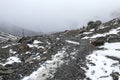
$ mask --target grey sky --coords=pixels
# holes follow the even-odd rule
[[[114,11],[115,12],[119,13],[120,7],[120,0],[0,0],[0,20],[1,24],[2,22],[10,24],[18,25],[18,26],[26,28],[31,30],[47,32],[55,31],[59,31],[67,29],[73,29],[78,28],[84,25],[90,20],[97,20],[99,19],[105,21],[109,20],[112,18],[111,15]],[[114,17],[116,17],[115,14]],[[118,13],[117,16],[119,15]]]

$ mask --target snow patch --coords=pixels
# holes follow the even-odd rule
[[[2,47],[3,48],[7,48],[13,45],[7,45]]]
[[[102,37],[107,36],[103,34],[97,34],[91,37],[88,38],[93,38]]]
[[[89,39],[91,37],[86,36],[81,39]]]
[[[60,67],[64,62],[64,60],[61,60],[65,57],[65,53],[66,54],[64,50],[63,51],[59,51],[57,54],[52,57],[52,60],[48,60],[44,63],[43,63],[39,69],[31,74],[30,76],[26,77],[23,79],[21,80],[45,80],[50,77],[51,77],[55,76],[53,75],[56,71],[56,68]]]
[[[67,40],[66,41],[66,42],[77,45],[80,45],[80,43],[78,42]]]
[[[58,40],[60,40],[60,38],[55,38]]]
[[[34,39],[33,44],[36,44],[43,43],[43,42],[36,40],[35,41]]]
[[[20,59],[17,57],[13,56],[11,57],[10,57],[6,60],[8,61],[4,63],[0,63],[0,64],[4,66],[8,64],[12,64],[16,62],[17,63],[21,63]]]
[[[93,32],[85,32],[82,34],[91,34]]]
[[[95,30],[96,29],[91,29],[89,30],[93,32]]]

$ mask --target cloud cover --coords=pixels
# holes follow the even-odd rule
[[[18,26],[21,27],[36,31],[42,31],[46,33],[46,32],[59,31],[67,29],[72,29],[79,28],[86,24],[89,20],[96,20],[101,19],[99,20],[105,21],[109,20],[114,17],[116,17],[115,13],[116,14],[117,12],[117,16],[119,16],[120,4],[120,0],[0,0],[0,23],[2,23],[4,22],[8,24],[13,24]],[[112,17],[111,14],[114,13],[114,14]]]

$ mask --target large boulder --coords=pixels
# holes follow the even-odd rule
[[[94,28],[94,21],[89,21],[87,25],[87,28],[85,29],[89,30],[93,28]]]
[[[98,20],[94,23],[96,26],[99,26],[103,23],[99,20]]]
[[[119,72],[113,72],[109,75],[114,79],[112,80],[119,80],[119,76],[120,76]]]
[[[92,39],[90,42],[90,43],[95,46],[99,46],[104,45],[105,41],[106,43],[106,38],[104,37],[99,37],[95,39]]]
[[[94,21],[89,21],[87,25],[89,26],[90,25],[94,24]]]
[[[97,22],[92,21],[88,22],[88,25],[87,30],[89,30],[95,28],[96,31],[98,28],[102,23],[100,20],[95,21]]]

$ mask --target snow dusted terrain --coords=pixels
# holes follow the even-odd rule
[[[29,76],[24,78],[23,80],[46,80],[48,78],[54,76],[52,74],[56,73],[55,72],[57,67],[59,67],[62,63],[63,65],[63,61],[62,58],[64,58],[65,52],[64,50],[57,53],[57,54],[52,57],[52,60],[48,60],[43,64],[41,66],[38,70],[34,72]],[[50,72],[52,73],[51,75]]]
[[[99,47],[104,49],[102,50],[95,50],[92,54],[88,55],[86,59],[87,65],[89,69],[84,71],[86,71],[86,76],[90,78],[92,80],[113,80],[111,76],[110,77],[111,73],[112,73],[116,72],[120,74],[120,64],[119,64],[120,62],[117,60],[107,57],[108,56],[110,56],[120,59],[120,42],[116,42],[118,43],[106,43],[104,44],[106,45],[102,46]],[[117,80],[120,80],[120,76],[119,79]]]
[[[84,28],[85,27],[75,30],[67,30],[63,32],[60,32],[47,35],[33,36],[24,37],[20,39],[17,39],[17,37],[4,33],[5,34],[1,33],[0,40],[1,40],[0,47],[0,80],[120,80],[120,19],[117,19],[117,18],[105,23],[101,23],[100,21],[93,22],[89,22],[89,24]]]

